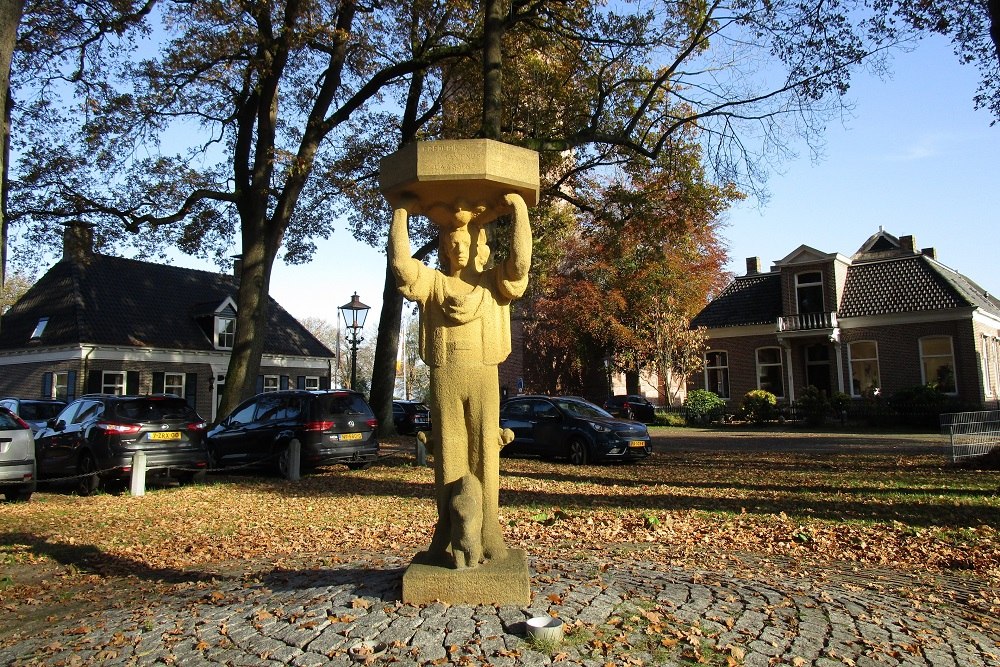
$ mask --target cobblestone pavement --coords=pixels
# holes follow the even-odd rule
[[[453,606],[437,603],[419,607],[399,603],[401,577],[408,560],[397,556],[361,555],[353,561],[317,570],[309,565],[266,571],[258,576],[229,577],[192,584],[137,608],[104,609],[79,620],[57,622],[41,635],[19,639],[0,650],[0,664],[19,665],[292,665],[303,667],[358,664],[363,657],[348,650],[363,640],[384,644],[385,653],[366,662],[377,665],[641,665],[790,665],[797,666],[876,665],[987,667],[1000,665],[1000,624],[988,611],[997,594],[971,579],[825,567],[807,571],[757,562],[723,571],[694,571],[601,552],[593,552],[555,563],[531,562],[533,602],[529,607]],[[535,644],[524,639],[524,620],[544,614],[557,615],[567,623],[566,640],[558,645]]]

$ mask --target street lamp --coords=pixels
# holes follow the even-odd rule
[[[358,343],[363,340],[360,334],[370,307],[359,300],[357,292],[355,292],[350,302],[339,308],[346,326],[349,331],[348,335],[352,353],[351,389],[356,389],[356,358]]]

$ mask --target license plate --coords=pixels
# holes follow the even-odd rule
[[[179,431],[164,431],[162,432],[152,432],[147,435],[150,440],[162,441],[173,440],[178,440],[182,437]]]
[[[643,441],[630,441],[629,443],[629,447],[634,448],[644,448],[647,444]]]
[[[346,434],[340,434],[339,440],[343,441],[354,440],[359,440],[363,439],[363,433],[345,433]]]

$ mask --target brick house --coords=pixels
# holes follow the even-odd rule
[[[215,420],[234,338],[238,281],[232,276],[98,254],[92,251],[92,231],[80,224],[66,228],[63,257],[0,319],[0,396],[49,397],[70,400],[84,393],[174,393],[182,396],[204,417]],[[272,299],[257,391],[291,388],[329,389],[334,354]]]
[[[839,391],[856,398],[875,394],[888,396],[923,385],[932,385],[966,405],[977,406],[996,401],[1000,395],[1000,301],[966,277],[939,262],[933,249],[918,250],[913,236],[894,237],[880,229],[851,258],[838,253],[825,253],[804,245],[777,262],[769,272],[761,272],[759,258],[748,258],[746,275],[737,277],[693,319],[692,326],[706,327],[708,335],[705,371],[691,386],[712,390],[736,407],[749,389],[767,389],[786,403],[793,403],[804,387],[812,385],[831,395]]]

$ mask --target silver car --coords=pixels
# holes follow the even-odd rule
[[[26,422],[5,408],[0,407],[0,489],[8,501],[28,501],[36,488],[34,441],[31,428]]]

